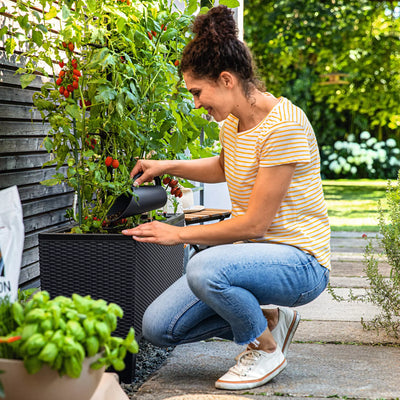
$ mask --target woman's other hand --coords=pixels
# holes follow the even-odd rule
[[[183,243],[179,235],[179,233],[182,228],[157,221],[153,221],[148,223],[142,224],[136,227],[128,229],[122,231],[123,234],[127,236],[132,236],[133,239],[139,242],[157,243],[163,245],[174,245],[178,244]]]

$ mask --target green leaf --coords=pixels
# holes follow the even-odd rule
[[[16,18],[21,27],[22,28],[26,30],[30,28],[29,19],[28,15],[21,15]]]
[[[47,33],[48,31],[47,27],[46,26],[42,24],[38,24],[37,27],[39,29],[44,33]]]
[[[178,32],[177,30],[173,28],[169,28],[161,37],[160,41],[163,43],[164,43],[172,39],[177,37],[178,36]]]
[[[41,14],[39,14],[39,12],[35,10],[31,13],[36,17],[37,21],[41,21]]]
[[[36,75],[30,74],[25,74],[20,77],[21,86],[24,90],[36,77]]]
[[[96,10],[97,2],[97,0],[87,0],[87,2],[86,2],[89,12],[92,12]]]
[[[56,153],[58,163],[61,164],[63,164],[64,163],[69,151],[69,147],[66,145],[60,145],[56,150],[55,155]]]
[[[209,11],[209,7],[202,7],[199,12],[199,14],[205,14]]]
[[[229,8],[235,8],[240,6],[240,2],[237,0],[220,0],[219,3],[220,5],[224,5],[228,7]]]
[[[117,27],[118,32],[122,32],[126,24],[126,22],[123,18],[119,18],[117,21],[116,25]]]
[[[12,55],[13,54],[15,49],[17,45],[17,44],[14,38],[12,37],[6,40],[5,46],[6,52],[8,55]]]
[[[187,14],[191,15],[195,13],[198,7],[198,1],[196,0],[189,0],[189,3],[187,8],[185,12]]]
[[[117,97],[116,109],[118,114],[119,114],[122,118],[124,114],[125,104],[125,100],[123,95],[121,94],[120,93]]]
[[[65,21],[66,20],[70,17],[70,12],[69,8],[64,5],[63,4],[62,11],[62,17]]]
[[[81,109],[75,104],[68,104],[66,107],[66,111],[68,115],[77,120],[80,120],[81,118]]]
[[[3,26],[0,30],[0,40],[2,40],[3,36],[7,33],[8,29],[8,27],[7,26]]]
[[[42,185],[49,186],[53,186],[58,184],[61,183],[59,179],[51,178],[53,179],[50,179],[44,180],[40,182]]]
[[[185,137],[177,131],[175,131],[170,140],[170,144],[175,152],[178,152],[185,144]]]
[[[51,151],[53,147],[53,145],[51,139],[48,137],[46,137],[43,141],[43,143],[45,147],[48,152],[52,152]]]
[[[56,7],[52,6],[49,11],[45,15],[45,20],[49,20],[56,17],[57,15],[57,11]]]
[[[114,99],[115,99],[116,95],[116,91],[109,87],[105,85],[100,85],[98,89],[98,94],[95,98],[97,102],[104,102],[108,103]]]
[[[134,39],[135,41],[138,45],[141,44],[145,43],[148,39],[143,33],[138,30],[137,29],[134,33]]]
[[[43,33],[38,30],[33,30],[32,33],[32,39],[34,43],[35,43],[40,47],[42,45],[43,41]]]

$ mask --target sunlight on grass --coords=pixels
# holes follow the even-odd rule
[[[323,187],[328,210],[328,214],[332,231],[352,231],[365,232],[378,231],[378,202],[385,199],[385,195],[387,184],[387,180],[323,180]]]

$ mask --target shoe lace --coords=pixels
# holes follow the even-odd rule
[[[239,376],[244,376],[251,370],[254,365],[255,361],[257,361],[261,356],[260,352],[257,350],[247,350],[249,351],[245,351],[239,355],[238,359],[237,364],[230,369],[231,372]]]

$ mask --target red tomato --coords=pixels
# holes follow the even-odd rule
[[[108,167],[110,167],[113,161],[113,158],[110,156],[108,156],[105,160],[105,165]]]
[[[115,169],[119,167],[119,161],[115,159],[112,161],[112,167]]]

